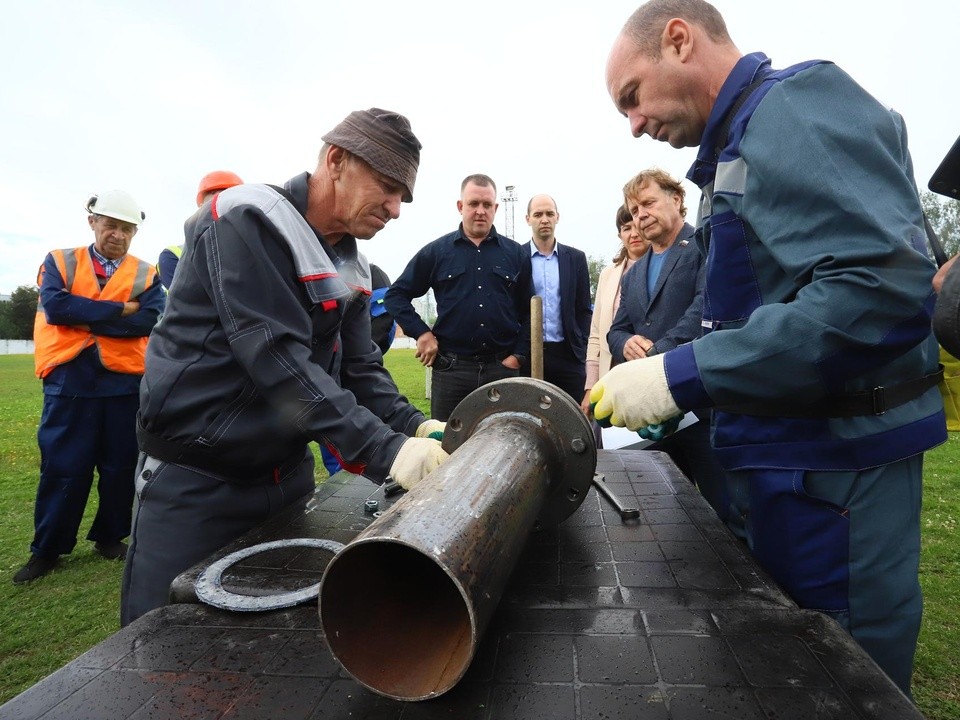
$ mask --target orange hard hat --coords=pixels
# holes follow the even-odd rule
[[[219,170],[210,172],[203,177],[199,183],[196,201],[199,208],[202,203],[204,196],[211,191],[217,191],[243,184],[242,179],[236,174],[230,171]]]

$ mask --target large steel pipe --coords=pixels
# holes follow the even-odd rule
[[[451,689],[464,675],[531,530],[559,523],[577,509],[588,491],[597,463],[592,428],[576,403],[559,388],[539,380],[522,378],[493,382],[471,393],[456,409],[448,422],[443,446],[452,454],[448,461],[411,490],[335,556],[324,573],[319,594],[320,619],[330,650],[346,671],[365,687],[391,698],[412,701],[436,697]]]

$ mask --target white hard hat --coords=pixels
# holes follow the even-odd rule
[[[87,203],[86,208],[89,213],[106,216],[123,221],[138,225],[146,218],[134,198],[122,190],[111,190],[99,195],[92,195]]]

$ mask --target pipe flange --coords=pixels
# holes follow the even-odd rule
[[[597,461],[597,450],[592,426],[580,407],[569,395],[553,384],[538,379],[522,377],[493,381],[473,391],[462,400],[450,415],[444,432],[443,447],[446,452],[452,453],[469,439],[478,428],[494,416],[501,414],[524,414],[532,417],[544,432],[555,452],[555,477],[550,477],[550,487],[536,525],[537,529],[557,525],[575,511],[589,492]]]
[[[273,541],[262,543],[238,550],[212,563],[200,574],[195,582],[195,588],[198,599],[207,604],[222,609],[241,612],[257,612],[292,607],[317,598],[320,586],[320,582],[298,590],[263,596],[242,595],[228,591],[222,585],[222,574],[230,567],[241,560],[260,553],[280,548],[295,547],[311,547],[327,550],[335,555],[345,546],[341,543],[320,538],[297,538]]]

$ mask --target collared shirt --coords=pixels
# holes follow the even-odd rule
[[[98,262],[103,269],[103,277],[100,277],[100,273],[97,273],[101,288],[107,284],[107,280],[111,278],[126,256],[120,257],[114,260],[105,257],[97,252],[97,248],[92,244],[89,248],[94,260]]]
[[[554,246],[550,253],[546,255],[540,252],[535,243],[529,242],[531,257],[533,292],[542,298],[543,332],[543,342],[561,342],[564,338],[560,306],[559,243],[554,242]]]
[[[412,300],[433,290],[437,306],[437,318],[432,329],[442,352],[467,355],[509,354],[528,355],[529,343],[530,261],[523,247],[508,237],[500,235],[494,227],[478,246],[465,236],[461,225],[459,229],[428,244],[417,253],[383,298],[387,309],[408,336],[416,338],[431,329],[412,307]]]
[[[94,259],[100,264],[104,271],[106,278],[110,279],[126,256],[125,255],[116,259],[109,259],[97,252],[94,245],[91,245],[90,249]]]

